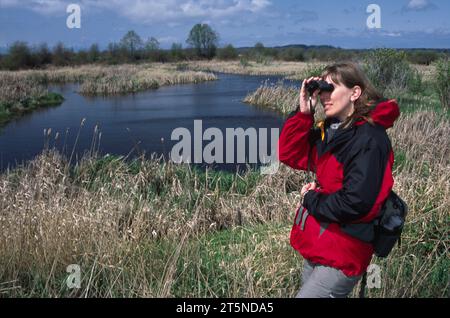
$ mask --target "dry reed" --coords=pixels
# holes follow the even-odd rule
[[[167,64],[155,63],[153,64],[142,64],[138,65],[130,64],[126,64],[115,66],[88,65],[76,67],[51,68],[44,70],[31,70],[11,72],[7,71],[0,72],[0,80],[2,95],[6,89],[8,81],[12,80],[15,83],[19,83],[20,90],[22,87],[21,83],[23,83],[24,89],[39,89],[44,85],[51,84],[80,83],[80,93],[87,95],[104,95],[135,92],[165,85],[169,85],[191,83],[197,83],[205,81],[217,80],[216,76],[210,73],[189,71],[178,71],[175,64]]]

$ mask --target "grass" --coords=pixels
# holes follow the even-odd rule
[[[259,176],[250,173],[246,176],[217,173],[203,173],[184,167],[153,161],[145,161],[132,165],[119,160],[110,158],[84,161],[72,170],[65,165],[66,161],[56,153],[50,152],[44,154],[28,167],[10,172],[7,176],[8,189],[2,187],[2,199],[4,199],[23,186],[32,185],[33,191],[42,192],[27,203],[21,202],[28,206],[43,203],[42,209],[33,209],[33,213],[17,214],[15,218],[2,218],[3,229],[9,228],[8,232],[2,232],[2,239],[13,240],[2,251],[1,282],[19,281],[21,288],[12,290],[14,295],[30,296],[41,295],[56,296],[61,292],[61,281],[56,278],[51,288],[42,282],[36,285],[35,281],[52,276],[52,268],[63,276],[64,264],[68,262],[81,264],[83,268],[96,266],[94,278],[102,268],[98,263],[117,268],[123,261],[125,251],[142,249],[158,252],[160,244],[176,246],[185,235],[185,243],[194,244],[198,235],[222,229],[230,229],[235,225],[250,223],[260,224],[272,211],[265,209],[255,211],[241,202],[256,190],[256,180]],[[164,248],[160,258],[150,258],[143,268],[149,270],[161,263],[168,266],[164,260],[174,250]],[[168,291],[156,289],[141,294],[131,286],[132,294],[125,290],[115,290],[115,295],[165,295]],[[131,262],[126,265],[132,279],[144,264]],[[2,200],[2,212],[10,210],[3,205],[8,200]],[[31,241],[26,243],[21,239],[31,236]],[[163,271],[150,271],[154,275],[160,275]],[[23,265],[31,267],[25,273]],[[19,209],[24,212],[27,208],[21,205]],[[133,184],[133,191],[125,191]],[[78,205],[75,215],[73,204]],[[100,295],[93,288],[93,295]],[[280,220],[279,216],[273,215],[274,219]],[[127,277],[126,271],[120,279]],[[167,275],[158,279],[169,279]],[[24,221],[30,217],[33,222]],[[47,190],[59,192],[51,194]],[[35,253],[40,255],[37,259]]]
[[[258,61],[252,61],[244,59],[240,61],[221,61],[217,60],[207,61],[194,61],[181,64],[183,69],[188,69],[197,71],[214,72],[245,75],[258,76],[282,76],[292,80],[299,80],[320,74],[322,70],[326,65],[322,62],[296,62],[274,61],[270,61],[267,63],[258,63]],[[435,65],[418,65],[412,64],[411,67],[418,71],[423,80],[428,81],[432,79],[435,71]]]
[[[291,76],[302,72],[311,64],[304,62],[287,62],[273,61],[269,63],[258,63],[255,61],[249,61],[245,60],[239,61],[196,61],[188,63],[187,67],[192,70],[201,71],[216,72],[234,74],[258,76],[262,75],[273,76]]]
[[[43,85],[36,85],[32,80],[22,79],[9,73],[0,75],[0,126],[8,122],[14,118],[22,116],[24,114],[40,108],[59,105],[63,102],[64,98],[59,94],[49,92]]]
[[[111,67],[107,70],[105,75],[100,78],[90,78],[84,81],[80,88],[80,93],[84,95],[105,95],[131,93],[149,89],[155,89],[161,86],[170,85],[202,82],[216,80],[216,76],[211,73],[189,71],[185,70],[179,70],[175,65],[142,65],[142,66],[128,65],[126,71],[121,72],[117,72]]]
[[[84,95],[107,95],[132,93],[148,89],[154,89],[164,85],[168,85],[204,82],[218,79],[213,74],[209,73],[184,70],[178,70],[176,64],[167,64],[155,63],[153,64],[142,64],[138,65],[130,64],[126,64],[115,66],[88,65],[77,67],[72,67],[50,68],[46,70],[31,70],[12,72],[4,71],[0,73],[0,83],[4,83],[3,78],[10,79],[20,82],[27,81],[28,85],[32,85],[38,87],[49,84],[80,83],[80,88],[79,92]]]
[[[263,175],[250,171],[245,174],[234,174],[194,169],[187,165],[177,165],[157,158],[128,161],[121,157],[109,156],[97,157],[93,152],[70,167],[68,160],[50,149],[23,166],[0,174],[0,293],[6,297],[238,297],[293,297],[300,285],[302,259],[289,247],[289,233],[295,207],[299,199],[298,190],[305,181],[305,174],[282,165],[276,175]],[[420,111],[403,115],[389,132],[397,157],[394,172],[396,192],[408,203],[410,211],[401,246],[386,259],[374,258],[373,262],[382,268],[382,288],[368,290],[368,297],[449,297],[448,250],[448,212],[450,208],[449,142],[450,122],[432,111]],[[68,289],[65,283],[67,277],[66,268],[69,264],[80,264],[82,271],[81,289]]]
[[[295,109],[297,103],[299,99],[299,91],[293,87],[289,87],[285,86],[281,83],[274,84],[265,82],[255,91],[250,93],[244,98],[243,102],[257,106],[274,110],[283,114],[287,114]]]
[[[290,247],[288,241],[289,227],[284,224],[263,224],[250,227],[242,227],[238,226],[231,229],[205,235],[189,242],[181,255],[177,265],[177,272],[184,273],[183,277],[173,285],[170,296],[179,297],[281,297],[294,293],[298,286],[296,275],[301,262]]]

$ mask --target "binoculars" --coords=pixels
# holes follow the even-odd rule
[[[319,94],[322,92],[331,92],[334,90],[334,86],[331,84],[325,81],[321,80],[317,81],[313,80],[306,84],[305,87],[309,94],[310,95],[312,95],[318,88],[319,90]]]

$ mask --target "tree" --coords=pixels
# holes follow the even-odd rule
[[[123,37],[120,42],[121,46],[126,49],[129,54],[132,58],[135,58],[135,52],[141,48],[142,48],[142,40],[138,34],[134,31],[130,29]]]
[[[118,62],[118,58],[120,49],[119,45],[117,43],[111,42],[110,44],[109,42],[106,52],[106,58],[107,62],[111,64],[115,64]]]
[[[254,47],[252,51],[252,55],[253,57],[257,62],[258,63],[262,63],[266,64],[271,62],[271,59],[269,58],[268,57],[269,50],[265,48],[265,47],[261,42],[257,42]]]
[[[158,40],[156,38],[152,37],[149,39],[148,39],[145,45],[145,50],[148,51],[156,51],[160,49],[160,44]]]
[[[286,48],[288,49],[283,49],[280,55],[279,56],[282,60],[287,61],[304,61],[305,59],[303,52],[303,50],[299,48]]]
[[[11,70],[15,70],[28,67],[32,67],[34,63],[33,64],[31,53],[29,48],[26,42],[16,41],[11,45],[5,58],[4,64],[7,68]]]
[[[162,62],[165,60],[163,52],[160,49],[160,44],[159,42],[156,38],[152,37],[146,41],[144,48],[144,58],[150,59],[152,61],[158,61]]]
[[[224,60],[230,60],[237,59],[238,55],[238,53],[236,49],[230,44],[223,48],[218,50],[218,58]]]
[[[35,52],[36,58],[36,64],[40,66],[44,65],[49,64],[52,62],[52,55],[46,43],[41,43],[36,49],[36,54]]]
[[[72,62],[77,65],[86,64],[91,62],[89,59],[89,55],[88,51],[84,50],[79,50],[75,55],[73,60]]]
[[[185,56],[183,52],[182,45],[181,43],[173,43],[171,47],[170,54],[172,58],[172,59],[177,61],[185,59]]]
[[[92,63],[95,62],[97,62],[100,58],[100,52],[98,44],[92,44],[88,52],[88,61]]]
[[[254,47],[255,51],[260,54],[263,54],[265,50],[265,47],[263,43],[259,42],[257,42]]]
[[[201,57],[210,58],[214,57],[216,52],[218,37],[217,33],[207,24],[196,24],[191,30],[188,39],[185,41],[194,48],[195,48],[197,56]]]
[[[62,42],[58,42],[56,46],[53,49],[53,63],[58,66],[61,66],[70,65],[71,53],[68,49],[65,48],[63,43]]]

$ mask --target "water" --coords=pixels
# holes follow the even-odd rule
[[[96,124],[102,135],[99,147],[101,154],[127,155],[131,158],[144,153],[148,156],[153,153],[168,155],[177,140],[171,141],[171,133],[175,128],[182,127],[189,129],[193,138],[194,120],[202,120],[203,131],[209,127],[218,127],[225,137],[225,128],[245,128],[254,127],[258,132],[260,128],[268,128],[267,144],[270,148],[270,129],[281,129],[284,119],[280,114],[242,103],[243,98],[249,93],[257,89],[265,79],[275,83],[280,79],[276,77],[258,77],[218,74],[219,80],[207,83],[166,86],[153,90],[120,96],[98,97],[85,97],[77,93],[78,86],[74,84],[50,87],[51,91],[60,92],[66,99],[60,106],[39,110],[11,122],[0,130],[0,170],[11,168],[24,161],[30,160],[42,151],[45,143],[44,130],[51,128],[51,134],[47,142],[70,156],[73,150],[79,157],[91,147]],[[237,164],[218,164],[219,169],[233,170]],[[84,126],[79,128],[84,117]],[[80,137],[75,145],[78,132]],[[55,140],[56,132],[60,136]],[[210,141],[204,141],[204,146]]]

